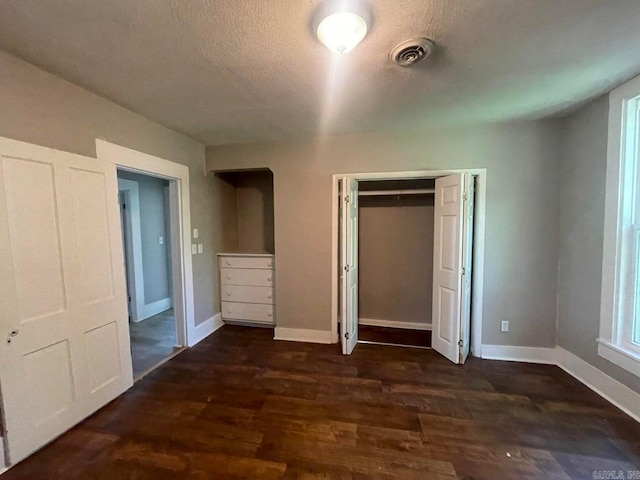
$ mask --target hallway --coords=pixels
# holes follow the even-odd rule
[[[176,347],[176,333],[174,309],[167,310],[140,322],[129,322],[131,343],[133,374],[134,380],[138,379],[143,374],[182,348]]]

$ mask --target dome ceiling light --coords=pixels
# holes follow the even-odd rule
[[[371,17],[364,3],[353,0],[329,0],[322,5],[315,16],[314,30],[318,40],[334,53],[345,54],[351,51],[363,40],[367,33]]]

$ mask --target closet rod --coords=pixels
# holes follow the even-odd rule
[[[359,196],[368,196],[391,195],[409,195],[426,194],[430,194],[435,193],[435,189],[413,189],[409,190],[390,190],[368,191],[358,191]]]

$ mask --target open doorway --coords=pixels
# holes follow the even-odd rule
[[[455,363],[463,363],[470,351],[480,355],[482,315],[482,282],[484,254],[485,169],[452,171],[394,172],[366,174],[334,175],[333,277],[333,341],[341,340],[344,354],[349,354],[358,343],[381,343],[434,349]]]
[[[184,347],[178,340],[179,329],[174,309],[173,288],[173,271],[171,229],[170,180],[136,172],[132,172],[118,169],[118,183],[128,302],[130,338],[134,379],[138,379],[154,368],[179,352]]]

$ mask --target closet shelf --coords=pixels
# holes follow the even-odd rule
[[[436,189],[408,189],[406,190],[388,190],[366,191],[359,191],[358,194],[360,196],[371,196],[394,195],[409,195],[430,194],[434,194]]]

